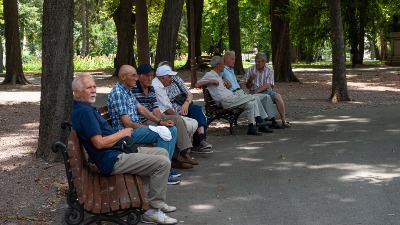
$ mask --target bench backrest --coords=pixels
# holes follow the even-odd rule
[[[211,96],[211,95],[206,87],[203,86],[203,91],[205,107],[205,110],[209,112],[212,111],[218,110],[222,110],[223,108],[216,103]]]
[[[112,122],[108,111],[108,107],[106,106],[101,106],[103,107],[99,107],[98,110],[103,118],[112,126]]]

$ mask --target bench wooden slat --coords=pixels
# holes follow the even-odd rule
[[[95,173],[93,179],[96,181],[96,185],[93,185],[93,207],[92,209],[93,213],[97,213],[95,214],[101,213],[101,201],[100,186],[101,180],[99,174],[100,173]]]
[[[108,181],[107,177],[101,176],[100,179],[100,186],[101,204],[101,213],[106,213],[110,212],[109,197],[109,192]]]
[[[139,197],[138,197],[139,195],[136,187],[135,176],[133,176],[125,175],[125,179],[127,187],[128,187],[128,191],[131,202],[133,207],[141,207],[141,203]]]
[[[125,175],[120,174],[116,176],[116,186],[118,190],[119,202],[121,209],[125,209],[130,207],[131,206],[131,202],[129,197],[128,190],[129,186],[126,186],[126,182],[124,176]]]
[[[110,200],[109,202],[111,210],[114,211],[118,210],[119,208],[119,201],[118,188],[117,186],[116,177],[119,175],[116,175],[108,177],[109,184]]]
[[[145,191],[144,190],[142,180],[139,176],[135,175],[136,176],[133,176],[135,180],[136,186],[137,184],[137,189],[139,193],[139,197],[141,201],[142,205],[139,207],[145,210],[148,210],[150,208],[149,205],[147,198],[147,195]],[[132,202],[134,202],[133,200]]]
[[[95,185],[97,185],[93,183],[97,181],[93,179],[93,173],[92,173],[87,169],[84,170],[83,178],[84,176],[84,189],[85,197],[84,208],[89,211],[91,211],[93,207],[93,186]]]

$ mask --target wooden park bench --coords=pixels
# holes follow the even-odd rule
[[[215,102],[211,96],[207,88],[203,86],[203,91],[205,107],[207,120],[208,125],[216,119],[222,119],[220,118],[227,120],[230,124],[230,134],[234,136],[234,132],[233,125],[237,125],[237,121],[239,117],[244,110],[245,109],[238,108],[234,108],[224,109],[216,103]]]
[[[197,62],[197,68],[201,70],[199,71],[203,71],[202,72],[206,69],[210,67],[210,65],[211,57],[209,56],[200,56]]]
[[[62,124],[63,129],[69,126],[70,132],[67,146],[61,142],[54,143],[52,147],[53,152],[61,151],[64,160],[68,182],[68,186],[67,199],[68,207],[64,218],[67,224],[91,224],[93,223],[102,224],[101,221],[108,221],[116,224],[131,225],[137,224],[141,221],[141,216],[149,207],[145,192],[143,188],[140,176],[129,174],[122,174],[102,176],[95,165],[88,160],[87,154],[80,142],[76,132],[68,121]],[[91,215],[84,220],[86,213]]]

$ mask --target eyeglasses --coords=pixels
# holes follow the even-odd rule
[[[134,73],[129,76],[133,77],[138,77],[138,74],[136,73]]]

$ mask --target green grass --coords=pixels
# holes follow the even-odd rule
[[[85,57],[87,58],[74,57],[74,71],[104,71],[107,73],[112,73],[114,69],[113,70],[114,61],[114,57],[108,56],[98,56],[94,57]],[[27,56],[23,56],[23,69],[25,73],[41,73],[42,69],[42,63],[41,58],[37,57]],[[321,62],[306,63],[304,62],[292,63],[292,68],[332,68],[332,61],[323,61]],[[356,67],[367,67],[384,66],[386,62],[382,61],[365,61],[364,65]],[[186,64],[186,60],[175,60],[174,62],[175,68],[180,68]],[[246,61],[243,61],[243,66],[245,69],[251,66],[250,62]],[[347,67],[352,67],[351,62],[347,61],[346,64]]]

